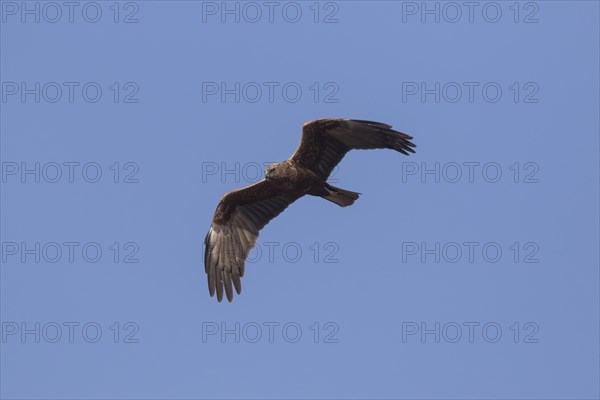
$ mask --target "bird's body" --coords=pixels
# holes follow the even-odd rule
[[[296,164],[293,160],[286,160],[281,162],[270,165],[265,171],[265,179],[273,184],[282,190],[286,192],[300,195],[309,194],[310,190],[316,185],[322,184],[323,180],[321,179],[313,172]]]
[[[356,198],[353,195],[341,204],[331,199],[335,199],[334,194],[343,192],[354,193],[337,188],[330,185],[316,173],[310,169],[302,166],[292,159],[290,159],[279,163],[273,164],[265,171],[265,179],[274,185],[283,192],[298,196],[307,195],[318,196],[334,202],[342,206],[347,206],[351,204],[350,199],[356,200],[359,194],[355,192]]]
[[[270,165],[265,171],[265,179],[253,185],[227,193],[218,204],[210,229],[205,238],[205,267],[208,278],[209,291],[212,297],[216,290],[218,301],[222,300],[224,288],[229,302],[233,297],[233,286],[240,295],[245,261],[249,252],[254,246],[260,230],[272,219],[278,215],[290,204],[305,195],[319,196],[342,207],[350,206],[358,199],[359,193],[337,188],[326,182],[332,170],[350,149],[362,149],[389,148],[407,155],[416,146],[408,140],[413,137],[393,130],[388,125],[370,121],[339,119],[321,119],[304,124],[301,143],[290,159]]]

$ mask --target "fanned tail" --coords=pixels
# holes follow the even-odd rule
[[[329,194],[322,196],[327,200],[332,202],[342,207],[345,207],[353,204],[359,197],[360,193],[338,188],[331,185],[327,184],[326,189]]]

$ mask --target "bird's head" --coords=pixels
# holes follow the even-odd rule
[[[264,170],[264,171],[266,179],[268,180],[271,178],[276,178],[278,171],[278,167],[280,163],[274,163],[270,165]]]

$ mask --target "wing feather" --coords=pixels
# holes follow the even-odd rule
[[[340,162],[347,152],[353,149],[374,149],[383,148],[392,149],[406,155],[416,152],[412,149],[416,146],[411,142],[412,136],[393,130],[390,125],[371,121],[344,119],[320,119],[304,124],[301,142],[295,153],[291,157],[294,161],[318,174],[322,179],[326,180],[336,165]]]
[[[250,251],[254,247],[260,231],[265,225],[301,196],[288,194],[282,191],[268,181],[264,180],[256,184],[227,193],[219,203],[209,230],[205,238],[205,270],[207,274],[209,290],[211,297],[216,293],[218,301],[222,301],[223,295],[231,302],[233,298],[233,288],[239,295],[241,291],[241,278],[244,274],[245,262]]]

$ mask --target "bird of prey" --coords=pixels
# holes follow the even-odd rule
[[[212,298],[216,291],[218,302],[222,300],[224,290],[230,303],[233,298],[233,287],[240,295],[241,291],[241,278],[244,274],[244,265],[249,252],[254,246],[260,231],[267,223],[278,215],[292,203],[304,195],[319,196],[342,207],[352,205],[361,194],[335,187],[326,182],[333,169],[342,159],[347,152],[353,149],[374,149],[385,148],[395,150],[406,155],[413,153],[415,145],[410,142],[411,136],[392,130],[390,125],[370,121],[346,119],[319,119],[304,124],[300,144],[293,155],[287,160],[267,166],[264,179],[255,184],[226,193],[219,202],[210,227],[204,241],[205,247],[204,262],[208,280],[209,293]]]

